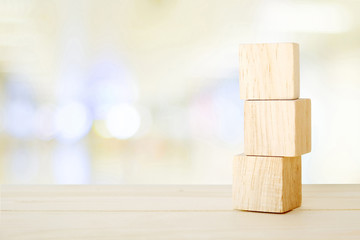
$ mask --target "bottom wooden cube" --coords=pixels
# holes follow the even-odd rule
[[[254,156],[248,156],[241,154],[234,157],[233,172],[233,205],[234,209],[265,212],[284,213],[300,206],[302,199],[301,168],[301,156],[297,157],[276,157]]]

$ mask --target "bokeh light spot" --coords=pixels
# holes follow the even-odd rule
[[[18,100],[11,102],[5,106],[4,123],[4,127],[7,132],[11,135],[17,138],[21,139],[30,137],[33,133],[34,122],[35,112],[34,108],[31,103],[23,100]]]
[[[106,125],[111,135],[116,138],[121,139],[126,139],[130,138],[135,135],[138,130],[140,126],[141,121],[140,116],[137,110],[134,106],[127,104],[120,104],[122,105],[115,106],[110,109],[106,117]]]
[[[82,103],[74,101],[75,102],[70,102],[62,106],[56,111],[55,118],[56,133],[56,137],[61,140],[70,141],[78,140],[85,136],[89,132],[92,122],[90,115],[86,107]]]

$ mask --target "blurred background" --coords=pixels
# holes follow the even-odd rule
[[[360,2],[349,0],[336,1],[202,0],[123,0],[119,1],[99,0],[62,0],[56,1],[0,0],[0,183],[9,184],[230,184],[232,180],[232,157],[243,151],[243,103],[239,97],[238,74],[238,44],[262,42],[299,42],[301,54],[301,97],[312,98],[313,151],[303,156],[303,183],[360,183],[360,126]]]

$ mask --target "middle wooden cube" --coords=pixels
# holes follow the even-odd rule
[[[296,100],[247,101],[245,101],[244,126],[245,124],[244,137],[244,153],[247,155],[274,156],[299,156],[311,151],[311,103],[310,99],[298,99]]]

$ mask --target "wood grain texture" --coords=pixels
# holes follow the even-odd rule
[[[244,154],[249,155],[274,156],[299,156],[311,151],[311,103],[310,99],[299,99],[295,100],[282,100],[260,101],[245,101],[244,112]]]
[[[301,187],[301,157],[269,157],[247,156],[242,154],[234,157],[233,174],[233,203],[234,209],[265,212],[283,213],[298,207],[301,205],[302,192]]]
[[[240,73],[240,97],[243,99],[296,99],[300,97],[299,68],[299,45],[295,43],[273,43],[269,44],[246,44],[240,45],[239,53]]]
[[[2,185],[0,195],[1,210],[6,211],[88,211],[203,211],[228,211],[232,210],[232,185],[175,185],[29,185]],[[306,183],[303,187],[303,201],[302,205],[299,209],[304,211],[325,210],[343,210],[360,209],[360,185],[308,185]]]
[[[66,239],[79,240],[105,239],[109,240],[116,239],[219,239],[315,239],[360,239],[360,185],[303,185],[304,201],[302,206],[286,214],[270,214],[233,211],[231,204],[231,186],[201,186],[197,185],[185,186],[173,185],[157,186],[149,185],[135,186],[113,185],[102,186],[92,185],[77,185],[13,186],[2,186],[1,199],[4,207],[1,212],[0,239],[9,240],[59,240]]]
[[[142,240],[154,239],[158,240],[187,239],[197,240],[222,239],[236,240],[247,239],[255,240],[260,239],[315,239],[338,240],[351,239],[358,240],[360,236],[359,229],[360,216],[359,211],[295,211],[284,214],[268,214],[230,211],[224,212],[95,212],[7,212],[3,214],[3,228],[0,236],[2,240],[95,240],[103,239],[110,240]]]

